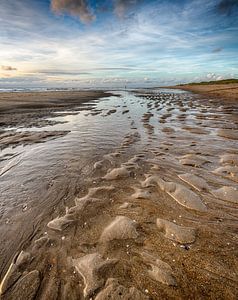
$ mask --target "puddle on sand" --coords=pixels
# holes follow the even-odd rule
[[[220,298],[235,298],[235,248],[238,242],[235,234],[238,207],[234,199],[237,192],[238,172],[233,158],[230,169],[226,167],[224,172],[213,172],[220,167],[229,166],[229,162],[220,159],[225,154],[238,155],[237,140],[218,135],[217,131],[233,120],[233,130],[238,130],[238,108],[223,104],[219,106],[197,95],[168,90],[145,91],[138,94],[131,92],[116,92],[115,96],[94,101],[78,111],[62,112],[49,120],[57,122],[53,126],[22,128],[16,129],[21,132],[30,131],[70,131],[67,135],[42,143],[3,149],[0,159],[0,237],[0,276],[4,281],[1,287],[4,300],[20,294],[20,300],[27,297],[22,287],[34,279],[37,284],[30,289],[34,299],[49,299],[49,295],[64,299],[66,294],[71,299],[82,299],[96,296],[97,292],[111,296],[104,283],[116,278],[118,287],[128,294],[139,295],[137,299],[184,298],[192,295]],[[177,229],[168,222],[187,228],[193,228],[193,244],[176,242]],[[232,202],[214,192],[225,186],[232,188]],[[15,260],[13,269],[8,269],[15,255],[23,249],[25,254],[24,259]],[[158,229],[156,219],[171,226],[174,230]],[[110,234],[110,241],[101,238],[106,229]],[[95,268],[95,274],[83,262],[90,262]],[[186,181],[180,178],[180,174],[186,174]],[[202,182],[206,189],[196,188]],[[186,231],[184,241],[188,240]],[[104,268],[103,277],[100,268]],[[77,259],[77,267],[73,266]]]

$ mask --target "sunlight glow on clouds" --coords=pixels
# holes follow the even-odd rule
[[[17,86],[54,86],[61,85],[78,87],[83,86],[122,86],[126,83],[133,86],[151,86],[171,84],[191,81],[210,80],[208,74],[215,74],[212,78],[219,78],[238,77],[238,62],[237,58],[238,42],[238,8],[234,0],[188,0],[178,1],[108,0],[104,1],[68,0],[44,0],[40,1],[22,0],[1,0],[0,20],[1,24],[0,31],[0,87]]]

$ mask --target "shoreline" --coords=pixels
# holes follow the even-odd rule
[[[31,127],[36,124],[38,119],[42,119],[48,118],[53,116],[55,112],[58,112],[72,109],[77,107],[88,102],[102,98],[111,96],[111,92],[101,91],[51,91],[49,92],[20,92],[16,93],[12,92],[8,92],[0,93],[0,128],[3,129],[8,127],[23,126]]]
[[[186,84],[166,87],[166,88],[171,89],[178,89],[187,91],[207,96],[214,98],[217,97],[217,98],[226,100],[231,101],[238,100],[238,84],[234,82],[234,84],[205,84],[201,85],[197,84]]]
[[[22,111],[32,109],[43,109],[47,108],[52,109],[56,108],[57,109],[71,107],[88,101],[95,100],[99,98],[106,97],[111,95],[111,93],[104,91],[100,91],[94,90],[96,91],[58,91],[36,92],[38,91],[30,92],[0,92],[0,113],[7,111],[9,112],[13,109],[21,110]]]
[[[85,108],[85,104],[98,99],[111,96],[111,93],[102,91],[55,91],[51,91],[49,92],[20,92],[16,93],[12,92],[0,93],[0,151],[10,146],[28,145],[35,143],[43,142],[47,140],[52,139],[66,135],[70,131],[56,131],[52,129],[52,131],[41,131],[43,132],[31,131],[17,132],[15,128],[41,128],[58,124],[60,122],[50,120],[50,118],[54,117],[57,111],[57,116],[61,116],[66,109],[70,115],[70,110],[78,111]]]

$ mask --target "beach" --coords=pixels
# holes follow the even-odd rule
[[[177,86],[173,89],[144,89],[129,91],[105,91],[0,93],[0,299],[46,299],[93,299],[97,300],[112,299],[237,299],[237,274],[238,162],[238,114],[237,85],[210,88],[205,87]]]
[[[83,108],[83,104],[102,97],[110,96],[112,94],[101,91],[52,91],[50,92],[6,92],[0,93],[0,134],[1,138],[0,145],[1,150],[9,146],[24,145],[43,141],[50,138],[51,139],[58,136],[62,136],[68,132],[66,131],[49,131],[31,132],[27,131],[23,132],[17,132],[16,128],[31,128],[35,127],[40,128],[52,125],[58,122],[48,120],[52,117],[55,116],[57,111],[58,116],[65,112],[69,111],[73,108],[75,112]],[[88,109],[85,105],[83,109]],[[3,130],[7,128],[7,132]]]
[[[183,90],[190,91],[195,93],[199,93],[208,96],[220,98],[231,101],[238,100],[238,84],[236,83],[225,84],[221,84],[217,83],[219,84],[205,84],[201,85],[197,84],[183,84],[171,87],[173,88],[177,88]]]

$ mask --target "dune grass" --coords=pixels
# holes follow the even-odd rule
[[[213,85],[217,84],[215,85],[220,84],[231,84],[238,83],[238,79],[224,79],[224,80],[208,81],[198,82],[200,83],[196,82],[185,84],[187,85]],[[183,84],[178,85],[180,86],[185,85]]]

